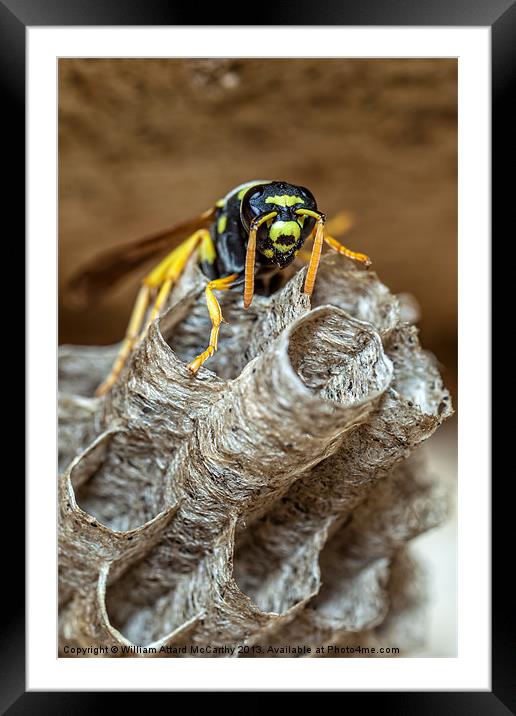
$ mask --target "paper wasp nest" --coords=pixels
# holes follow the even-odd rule
[[[242,657],[312,655],[319,646],[394,646],[411,650],[424,637],[421,609],[425,587],[406,547],[409,540],[443,520],[446,500],[426,473],[420,454],[410,455],[453,412],[433,357],[419,347],[416,328],[401,321],[399,302],[371,271],[359,270],[340,256],[327,255],[322,259],[312,303],[302,293],[304,268],[271,297],[256,296],[250,311],[243,312],[241,292],[219,294],[227,324],[222,327],[218,352],[194,378],[185,364],[204,348],[210,328],[203,293],[205,279],[192,264],[172,295],[166,312],[152,326],[109,396],[100,400],[91,396],[108,371],[117,348],[63,347],[60,351],[60,643],[63,647],[109,647],[106,654],[154,656],[201,655]]]

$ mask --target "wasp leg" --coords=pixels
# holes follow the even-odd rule
[[[210,281],[207,285],[205,291],[207,305],[212,324],[212,328],[210,336],[209,344],[205,351],[203,352],[192,361],[188,365],[189,370],[195,375],[199,369],[208,358],[210,358],[217,349],[218,339],[220,324],[224,321],[220,305],[213,292],[215,290],[227,290],[232,286],[239,275],[235,273],[228,276]]]
[[[340,254],[346,256],[346,257],[358,262],[363,263],[366,268],[372,264],[371,259],[367,255],[360,253],[355,252],[349,249],[343,245],[337,240],[330,236],[325,236],[324,241],[334,250]]]
[[[118,378],[132,351],[140,340],[144,337],[150,324],[159,314],[170,293],[172,287],[183,271],[189,259],[199,244],[205,245],[212,240],[209,233],[205,228],[197,231],[169,254],[143,279],[128,326],[125,337],[109,375],[96,391],[96,396],[101,396],[109,391]],[[142,328],[150,301],[151,293],[158,289],[158,293],[144,327]]]
[[[205,229],[200,229],[175,249],[143,280],[145,284],[154,288],[159,288],[158,294],[149,315],[142,337],[152,322],[159,314],[169,295],[172,288],[184,270],[187,263],[195,249],[199,246],[201,260],[206,253],[215,256],[212,240],[209,231]]]
[[[136,343],[139,337],[140,330],[146,313],[150,298],[150,287],[143,285],[140,289],[135,303],[127,329],[126,334],[109,375],[97,389],[95,395],[100,396],[108,392],[116,381]]]

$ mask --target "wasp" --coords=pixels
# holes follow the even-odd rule
[[[243,307],[249,308],[253,298],[256,277],[280,271],[292,263],[309,237],[314,238],[304,285],[304,294],[312,295],[322,249],[324,242],[339,253],[368,267],[372,263],[367,255],[349,250],[333,237],[324,234],[325,216],[318,208],[314,196],[308,189],[285,181],[253,180],[242,184],[233,189],[208,210],[196,217],[101,255],[72,281],[74,294],[88,297],[110,286],[127,272],[147,260],[168,251],[167,255],[143,278],[123,341],[109,375],[96,391],[97,396],[107,393],[116,381],[134,348],[145,335],[151,322],[158,317],[173,287],[194,255],[207,280],[205,295],[212,326],[208,347],[187,365],[193,376],[217,349],[219,331],[223,318],[221,308],[214,292],[243,286]]]

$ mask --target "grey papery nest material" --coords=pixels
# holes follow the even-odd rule
[[[385,645],[408,649],[421,642],[424,587],[406,548],[409,540],[443,520],[447,500],[427,474],[420,456],[408,457],[453,411],[434,358],[420,348],[415,327],[400,321],[399,303],[373,272],[358,270],[341,256],[323,256],[312,302],[302,293],[304,268],[271,297],[257,295],[246,313],[239,291],[219,294],[225,318],[216,354],[194,378],[185,366],[204,346],[210,328],[203,293],[205,278],[192,264],[171,296],[167,310],[152,326],[109,396],[100,400],[91,395],[108,371],[116,349],[66,346],[60,349],[60,462],[59,501],[60,643],[69,646],[119,646],[156,646],[158,655],[191,654],[191,646],[209,646],[212,655],[228,653],[218,647],[247,647],[233,656],[292,656],[283,647],[312,647],[328,645]]]

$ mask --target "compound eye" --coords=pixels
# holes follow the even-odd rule
[[[317,210],[317,206],[316,201],[312,193],[305,187],[297,187],[301,190],[305,202],[304,204],[304,208],[315,210]]]
[[[267,206],[263,204],[263,195],[264,189],[267,185],[263,185],[253,186],[248,189],[241,200],[240,213],[240,217],[246,231],[249,232],[250,226],[252,220],[267,212]]]

